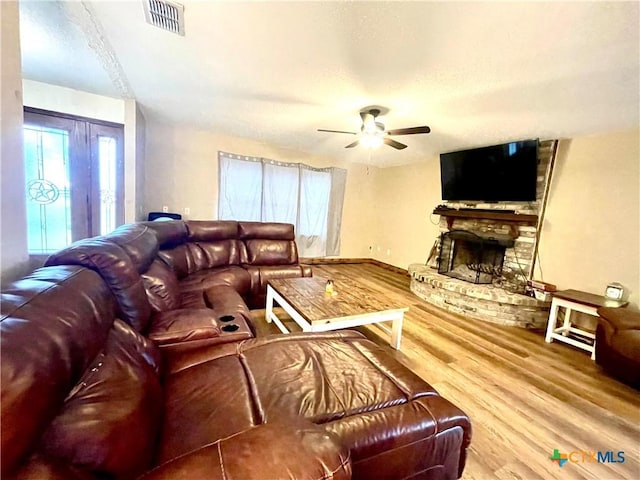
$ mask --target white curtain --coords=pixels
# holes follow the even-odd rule
[[[222,220],[239,220],[281,222],[295,224],[296,240],[301,257],[313,257],[338,255],[340,248],[340,231],[347,170],[332,167],[320,169],[298,163],[286,163],[262,158],[242,156],[219,151],[219,204],[218,218]]]
[[[248,221],[260,221],[262,216],[262,165],[251,160],[247,157],[235,158],[233,162],[219,160],[219,213],[224,212],[226,218]],[[221,215],[219,219],[225,219]]]

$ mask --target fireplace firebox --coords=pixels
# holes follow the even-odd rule
[[[514,241],[512,237],[500,235],[483,235],[465,230],[452,230],[441,233],[440,244],[440,250],[438,260],[438,273],[462,280],[477,284],[490,284],[496,278],[501,276],[505,252],[506,248],[513,247]]]

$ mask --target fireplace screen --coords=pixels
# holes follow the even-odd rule
[[[438,262],[438,273],[469,282],[479,284],[491,284],[494,278],[501,276],[506,245],[504,241],[493,238],[484,238],[472,232],[463,230],[453,230],[448,232],[442,233],[440,243],[440,252]]]

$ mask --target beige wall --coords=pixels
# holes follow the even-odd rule
[[[577,138],[562,142],[551,186],[547,212],[541,233],[540,256],[544,280],[557,284],[562,289],[572,288],[599,294],[603,292],[607,283],[615,281],[622,283],[630,291],[630,301],[637,307],[640,298],[640,131],[635,130],[604,135]],[[540,271],[536,268],[536,278],[541,278]]]
[[[439,234],[438,222],[440,217],[432,214],[433,209],[441,203],[439,158],[434,157],[423,162],[411,165],[381,169],[378,173],[376,184],[376,205],[378,230],[373,248],[372,257],[381,261],[406,269],[410,263],[425,263],[432,246]]]
[[[146,139],[146,120],[138,105],[136,105],[136,156],[135,169],[136,173],[135,190],[135,220],[139,221],[146,220],[146,209],[144,205],[145,173],[146,155],[145,157]]]
[[[23,79],[24,106],[37,108],[112,122],[121,124],[125,124],[125,102],[121,99],[113,98],[73,89],[35,81]]]
[[[124,106],[124,130],[124,191],[124,216],[125,224],[145,219],[143,213],[144,170],[145,120],[135,100],[128,99],[123,102]]]
[[[25,178],[23,156],[22,129],[23,118],[22,101],[21,66],[18,2],[2,1],[0,5],[1,98],[0,109],[1,142],[0,233],[1,252],[0,263],[0,280],[4,282],[17,278],[28,270],[26,211],[26,198],[24,188]]]
[[[374,201],[375,197],[374,182],[376,168],[358,164],[347,164],[339,160],[319,157],[276,147],[262,143],[179,126],[162,124],[148,120],[146,130],[145,208],[151,211],[160,211],[164,205],[172,212],[183,214],[184,219],[217,219],[218,166],[217,155],[219,150],[243,155],[264,157],[282,161],[299,162],[318,167],[334,166],[348,169],[343,218],[341,257],[370,257],[368,248],[374,240],[376,227]],[[184,208],[190,208],[190,215],[185,215]]]

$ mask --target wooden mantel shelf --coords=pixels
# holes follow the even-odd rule
[[[479,210],[463,210],[440,208],[436,208],[432,213],[446,217],[448,227],[451,231],[453,223],[456,218],[493,220],[509,224],[513,238],[519,237],[517,226],[518,222],[529,225],[536,225],[538,221],[538,216],[530,214],[520,214],[508,212]]]

